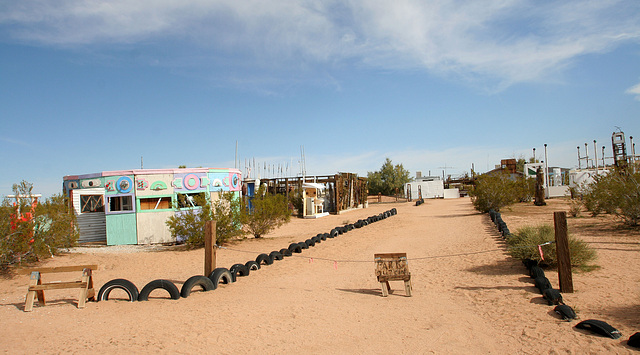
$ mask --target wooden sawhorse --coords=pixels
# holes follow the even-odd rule
[[[376,266],[376,275],[378,280],[381,284],[382,292],[382,297],[387,297],[390,289],[389,281],[404,281],[406,295],[410,297],[411,295],[411,282],[410,280],[411,276],[408,267],[406,253],[381,253],[379,254],[374,254],[374,259]]]
[[[93,287],[92,271],[97,269],[99,265],[79,265],[75,266],[68,266],[44,268],[37,268],[21,270],[19,274],[30,274],[30,281],[26,297],[24,311],[28,312],[32,310],[36,295],[40,305],[44,307],[46,303],[44,294],[44,290],[80,288],[80,292],[78,304],[78,308],[84,308],[87,299],[93,300],[95,296],[95,291]],[[56,282],[42,283],[42,274],[49,273],[56,273],[73,272],[75,271],[82,271],[82,276],[80,280],[65,282]]]

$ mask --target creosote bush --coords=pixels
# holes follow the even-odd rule
[[[167,219],[166,223],[169,228],[171,233],[176,239],[184,241],[189,247],[196,248],[203,247],[205,239],[205,226],[207,221],[216,220],[216,243],[221,245],[236,237],[242,236],[245,233],[242,231],[241,216],[242,212],[240,200],[231,192],[218,192],[218,198],[211,202],[203,195],[196,195],[193,199],[193,207],[179,208],[179,206],[173,206],[177,213]]]
[[[595,176],[592,184],[581,187],[584,206],[594,216],[603,213],[609,213],[621,219],[624,224],[635,227],[640,225],[640,173],[632,173],[616,170],[606,175],[601,175]]]
[[[545,224],[536,226],[526,226],[519,229],[506,240],[509,247],[509,254],[516,259],[524,259],[541,260],[538,248],[537,246],[548,242],[555,241],[555,235],[554,228],[550,225]],[[583,241],[579,239],[569,236],[569,247],[572,267],[578,268],[582,270],[591,270],[596,267],[593,263],[597,257],[596,252]],[[542,246],[544,257],[544,262],[551,266],[557,266],[556,245],[553,243]]]
[[[265,188],[262,185],[256,192],[251,202],[252,207],[249,211],[248,206],[244,209],[243,224],[245,231],[253,235],[255,238],[259,238],[274,229],[288,222],[291,217],[291,212],[289,208],[287,199],[284,195],[267,193]]]
[[[526,178],[518,178],[514,182],[506,172],[496,174],[486,174],[479,176],[476,180],[474,188],[469,193],[473,204],[476,209],[482,212],[487,212],[492,209],[498,212],[502,208],[517,202],[530,202],[534,194],[535,180]]]

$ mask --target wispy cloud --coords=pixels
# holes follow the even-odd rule
[[[187,46],[174,56],[181,61],[197,57],[212,62],[229,62],[247,67],[274,70],[304,70],[317,65],[341,66],[357,63],[375,68],[402,70],[425,70],[442,75],[454,75],[470,80],[491,80],[501,88],[515,83],[548,79],[578,56],[609,51],[621,44],[640,39],[640,4],[636,1],[583,1],[546,2],[502,0],[443,2],[439,1],[331,0],[304,2],[293,0],[249,0],[245,1],[205,0],[125,1],[63,0],[54,2],[43,0],[25,0],[0,6],[0,36],[52,46],[156,45],[161,42]]]
[[[632,87],[625,91],[628,94],[635,95],[635,100],[640,101],[640,83]]]

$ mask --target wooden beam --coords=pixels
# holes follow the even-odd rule
[[[216,251],[215,247],[216,241],[216,221],[207,221],[205,227],[205,251],[204,274],[205,276],[209,276],[216,267]]]
[[[554,212],[554,218],[555,236],[557,256],[560,291],[564,293],[573,293],[572,271],[571,266],[571,260],[568,239],[568,231],[566,219],[566,212],[561,211],[559,212]]]

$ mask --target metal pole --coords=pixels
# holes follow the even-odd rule
[[[547,149],[547,145],[545,142],[544,146],[545,154],[545,177],[544,181],[545,185],[545,190],[546,198],[548,198],[550,197],[549,193],[548,184],[548,158]]]
[[[594,140],[594,160],[596,172],[596,176],[598,173],[598,164],[597,151],[597,147],[596,140]]]
[[[578,162],[578,169],[581,169],[581,163],[580,150],[580,146],[577,146]]]
[[[605,146],[602,146],[602,162],[603,168],[606,168],[605,157]]]
[[[588,145],[589,144],[585,143],[585,154],[586,166],[587,170],[589,168],[589,164],[588,149]]]

